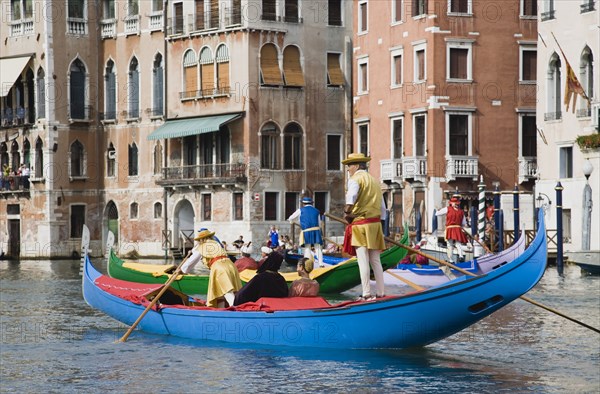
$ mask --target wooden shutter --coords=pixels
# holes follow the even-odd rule
[[[228,93],[230,85],[229,78],[229,62],[221,62],[217,64],[217,81],[219,93]]]
[[[195,5],[195,29],[198,30],[204,30],[205,28],[205,19],[204,4],[204,0],[196,0]]]
[[[399,86],[402,82],[402,57],[401,55],[398,55],[394,56],[394,84]]]
[[[283,82],[279,66],[276,47],[272,44],[268,44],[263,46],[261,50],[261,70],[263,82],[266,85],[283,85]]]
[[[284,52],[283,65],[285,82],[287,86],[304,86],[305,83],[302,71],[300,60],[300,54],[298,48],[294,46],[288,46]]]
[[[188,92],[196,91],[197,89],[197,70],[196,66],[192,66],[188,67],[185,67],[185,91]]]
[[[340,55],[333,53],[327,53],[327,70],[330,85],[344,86],[344,77],[340,65],[339,59]]]
[[[208,64],[202,64],[201,67],[202,79],[201,81],[202,85],[202,96],[208,96],[213,95],[214,85],[214,66],[213,62]]]

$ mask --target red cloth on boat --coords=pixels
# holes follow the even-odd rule
[[[230,308],[231,309],[239,311],[273,311],[296,310],[323,308],[332,307],[323,297],[291,297],[279,298],[263,297],[254,302],[249,302]]]
[[[352,256],[356,256],[356,252],[355,248],[352,244],[352,225],[359,225],[373,223],[378,223],[381,219],[378,217],[374,217],[372,218],[368,218],[360,220],[356,220],[346,226],[344,237],[343,247],[342,252],[346,253]]]
[[[256,270],[259,268],[258,264],[254,259],[250,257],[245,256],[236,260],[234,264],[238,270],[240,272],[241,272],[246,269]]]
[[[106,276],[101,276],[95,280],[97,286],[106,292],[115,296],[134,303],[144,305],[149,303],[145,296],[150,293],[162,287],[164,284],[147,284],[124,281]]]

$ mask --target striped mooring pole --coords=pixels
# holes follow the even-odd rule
[[[479,241],[483,242],[485,235],[485,213],[486,209],[485,204],[485,184],[483,181],[483,177],[484,176],[480,175],[480,182],[478,185],[478,227]]]
[[[520,220],[519,197],[519,190],[517,185],[515,183],[515,186],[513,192],[513,209],[514,231],[514,243],[516,243],[519,238],[520,230]]]
[[[560,180],[555,187],[557,203],[556,207],[557,223],[557,251],[556,262],[558,274],[562,276],[563,274],[563,219],[562,194],[563,188]]]

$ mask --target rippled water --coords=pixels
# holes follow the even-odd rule
[[[207,342],[201,343],[170,337],[134,332],[126,343],[115,343],[128,328],[86,305],[81,295],[81,280],[78,261],[42,261],[17,263],[2,261],[0,265],[0,392],[103,392],[111,390],[136,393],[157,392],[277,392],[322,391],[331,392],[404,392],[408,393],[493,392],[600,393],[600,335],[523,301],[518,300],[461,333],[422,349],[400,351],[308,349],[240,346]],[[600,277],[583,276],[577,266],[566,266],[564,277],[559,277],[554,268],[549,268],[540,283],[527,296],[595,327],[600,327]],[[404,288],[387,288],[386,293],[405,292]],[[102,261],[95,261],[96,266],[104,268]]]

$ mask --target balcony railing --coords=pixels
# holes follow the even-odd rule
[[[396,183],[401,183],[402,179],[402,159],[392,159],[388,160],[381,160],[380,164],[381,180],[384,181],[390,181]]]
[[[412,157],[407,157],[403,158],[402,163],[403,167],[402,171],[404,179],[413,179],[416,181],[425,181],[427,173],[427,161],[425,157],[421,156],[416,156]]]
[[[109,20],[105,20],[101,21],[101,37],[104,38],[112,38],[116,36],[116,21],[113,19]]]
[[[161,11],[155,11],[149,15],[149,30],[152,31],[157,31],[162,30],[164,26],[163,21],[163,12]]]
[[[470,156],[456,156],[455,155],[446,157],[446,179],[451,182],[457,178],[471,178],[477,181],[478,175],[478,157]]]
[[[183,34],[185,33],[184,28],[184,21],[183,16],[176,16],[170,18],[170,25],[169,34],[172,35],[178,35]]]
[[[11,175],[5,177],[4,175],[0,175],[0,194],[14,194],[15,192],[19,193],[18,192],[29,195],[30,185],[29,176]]]
[[[536,178],[537,170],[537,161],[536,157],[519,157],[519,183],[523,183]]]
[[[560,120],[562,117],[562,112],[558,111],[559,112],[553,112],[545,113],[544,115],[544,119],[545,121]]]
[[[35,108],[21,108],[15,109],[10,108],[5,109],[4,113],[0,113],[0,126],[5,128],[16,127],[33,124],[35,121],[36,112]]]
[[[221,164],[188,165],[175,167],[167,167],[162,169],[162,178],[155,183],[163,186],[191,186],[236,184],[234,183],[246,182],[246,164],[240,163],[234,164],[227,163]]]
[[[130,35],[134,34],[138,34],[140,31],[140,16],[138,15],[130,15],[124,18],[125,25],[125,34]]]
[[[87,20],[86,20],[82,18],[75,18],[69,17],[67,20],[68,28],[68,32],[69,34],[80,35],[86,35],[87,33]]]
[[[577,110],[576,115],[577,118],[588,117],[592,116],[591,115],[591,107],[588,106],[587,108],[581,108]]]

